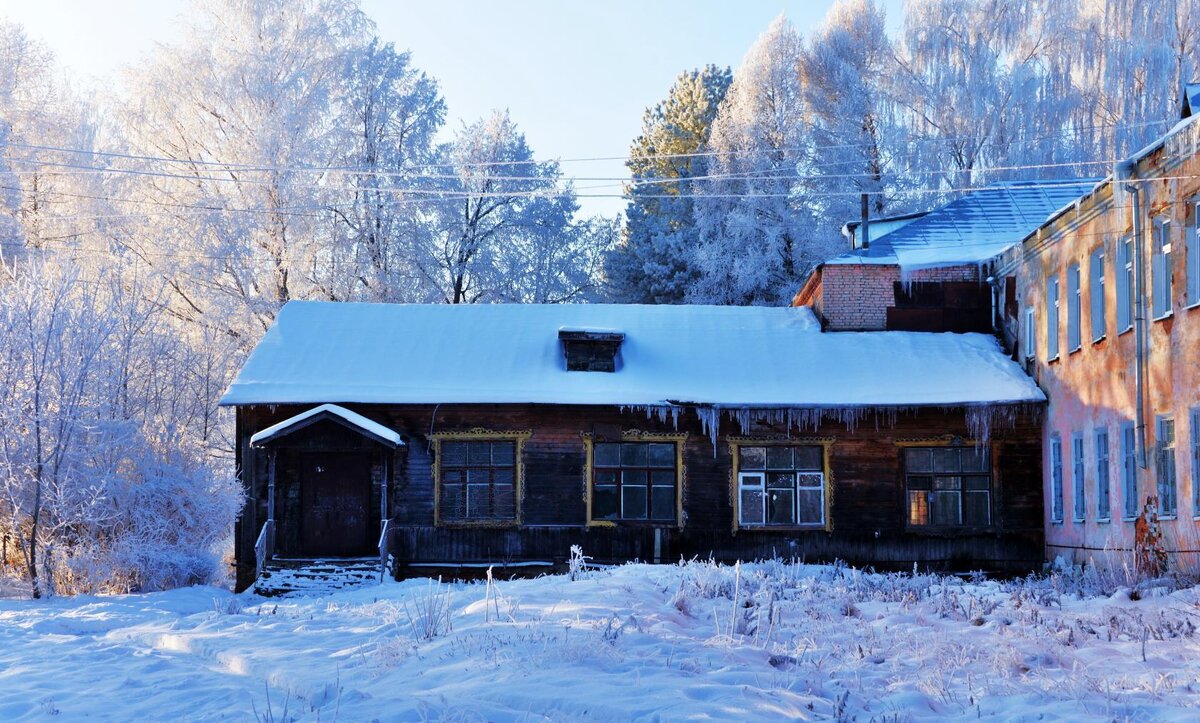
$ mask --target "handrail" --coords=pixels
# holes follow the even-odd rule
[[[264,523],[255,544],[256,578],[261,577],[266,563],[273,554],[274,548],[274,519],[268,519]]]
[[[380,559],[380,582],[383,582],[387,572],[387,566],[389,554],[388,547],[391,519],[384,519],[381,525],[381,534],[378,543],[378,548]]]

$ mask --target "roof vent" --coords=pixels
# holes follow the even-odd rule
[[[568,371],[616,372],[616,355],[625,336],[623,332],[608,330],[576,328],[560,328],[558,335],[562,343]]]

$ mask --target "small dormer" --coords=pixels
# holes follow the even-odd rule
[[[562,346],[568,371],[616,372],[616,357],[625,336],[623,332],[610,330],[579,328],[560,328],[558,333]]]

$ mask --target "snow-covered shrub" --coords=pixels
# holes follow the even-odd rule
[[[451,614],[450,587],[442,585],[440,576],[437,581],[429,580],[426,590],[413,596],[410,601],[404,601],[402,605],[409,626],[415,639],[426,641],[449,633],[453,628]]]
[[[208,582],[219,577],[224,545],[241,502],[241,487],[230,475],[216,472],[229,464],[210,455],[218,434],[212,404],[224,381],[222,367],[213,357],[195,350],[167,323],[156,293],[113,266],[88,269],[39,261],[15,268],[13,278],[0,285],[0,425],[0,530],[16,542],[24,578],[31,582],[33,594],[137,591]]]

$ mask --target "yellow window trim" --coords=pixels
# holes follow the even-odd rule
[[[830,464],[830,450],[835,440],[833,437],[796,437],[792,438],[774,437],[760,438],[741,436],[727,438],[729,450],[731,456],[730,495],[733,513],[732,518],[732,530],[735,534],[740,529],[759,531],[784,531],[807,530],[832,532],[832,505],[834,494],[833,477]],[[738,489],[738,482],[740,471],[740,460],[739,449],[743,446],[821,446],[824,482],[824,525],[799,525],[775,526],[763,525],[742,527],[740,523],[740,495]]]
[[[621,442],[675,442],[676,454],[676,517],[672,526],[683,529],[685,521],[683,510],[683,494],[685,479],[684,450],[688,433],[659,433],[636,430],[624,430],[621,435]],[[586,507],[586,527],[603,527],[614,528],[624,521],[602,520],[593,520],[592,515],[594,435],[590,433],[581,433],[585,448],[584,483],[584,499]],[[645,523],[653,526],[655,521]],[[637,521],[631,524],[642,524]]]
[[[504,431],[479,428],[474,428],[464,431],[435,433],[430,435],[433,449],[434,495],[434,526],[461,528],[470,527],[495,528],[509,528],[521,525],[525,476],[525,470],[523,462],[523,450],[525,442],[532,436],[532,430],[508,430]],[[448,441],[452,442],[465,441],[515,441],[514,507],[516,516],[511,520],[491,520],[443,522],[440,517],[440,490],[442,485],[441,456],[441,444]]]

